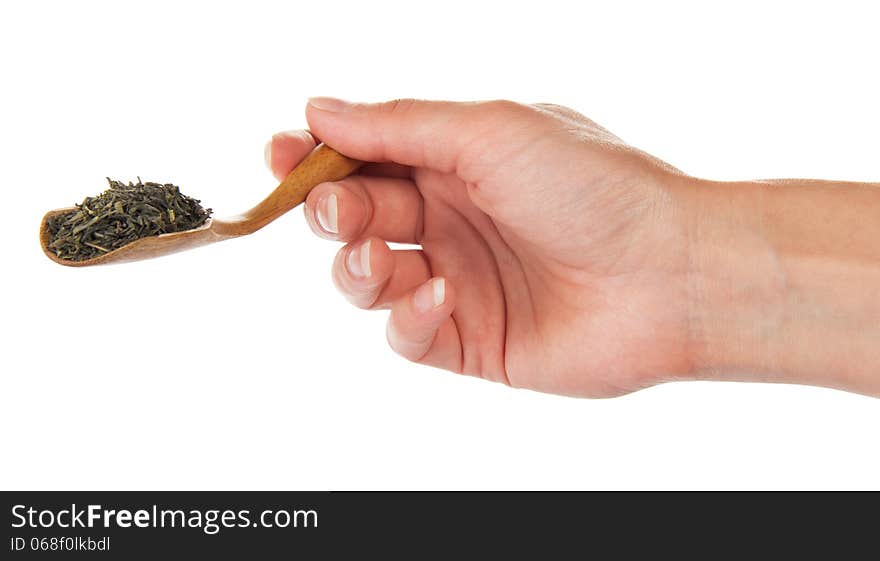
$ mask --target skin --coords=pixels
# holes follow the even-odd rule
[[[388,342],[395,351],[410,360],[523,388],[582,397],[612,397],[671,380],[714,379],[812,384],[880,395],[880,190],[877,185],[792,180],[721,183],[692,177],[627,144],[584,116],[564,107],[499,101],[464,103],[400,100],[377,104],[350,103],[330,98],[314,98],[305,109],[310,131],[279,132],[266,147],[267,162],[278,179],[284,177],[320,140],[351,157],[371,162],[356,176],[315,187],[305,203],[306,219],[317,236],[346,242],[333,264],[333,282],[354,305],[368,309],[389,309]],[[422,249],[391,250],[385,242],[416,244]]]

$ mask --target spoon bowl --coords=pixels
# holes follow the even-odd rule
[[[359,169],[364,163],[341,154],[321,143],[304,159],[290,173],[268,197],[245,213],[221,219],[208,219],[202,226],[189,230],[141,238],[119,248],[89,259],[80,261],[62,259],[49,249],[51,234],[48,227],[48,220],[54,216],[76,210],[76,206],[48,211],[43,218],[40,229],[40,244],[48,258],[62,265],[77,267],[135,261],[153,258],[253,233],[303,202],[312,188],[323,182],[340,180]]]

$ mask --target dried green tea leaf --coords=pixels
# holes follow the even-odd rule
[[[98,196],[85,198],[75,210],[51,217],[46,224],[50,235],[48,248],[60,258],[75,261],[87,260],[119,248],[141,238],[189,230],[202,226],[211,215],[212,210],[203,208],[198,200],[182,194],[176,185],[149,182],[143,183],[139,178],[137,184],[115,181],[108,178],[109,188]]]

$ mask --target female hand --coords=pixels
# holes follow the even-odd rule
[[[880,394],[880,214],[880,190],[877,185],[796,180],[720,183],[694,178],[628,145],[584,116],[562,106],[517,104],[505,101],[461,103],[402,100],[377,104],[353,104],[330,98],[311,99],[306,112],[311,130],[277,134],[266,149],[274,175],[284,177],[320,140],[348,156],[370,162],[357,176],[315,187],[305,203],[306,220],[320,237],[347,242],[332,266],[335,283],[354,305],[370,309],[391,308],[387,337],[393,349],[410,360],[525,388],[577,396],[611,397],[673,379],[715,379],[806,383]],[[386,242],[417,244],[420,250],[390,250]]]
[[[581,396],[611,396],[641,388],[667,378],[688,375],[691,369],[688,315],[688,250],[685,227],[675,203],[675,191],[684,178],[673,168],[629,146],[593,122],[569,109],[548,105],[526,106],[510,102],[452,103],[403,100],[380,104],[351,104],[327,98],[311,100],[306,112],[313,135],[346,155],[379,164],[366,166],[361,174],[314,188],[305,204],[306,217],[313,230],[324,238],[350,242],[339,251],[332,273],[338,288],[358,307],[373,309],[391,308],[387,337],[394,350],[411,360],[520,387]],[[276,135],[268,148],[271,168],[282,179],[316,143],[311,134],[300,131]],[[422,250],[390,250],[385,242],[419,244]]]

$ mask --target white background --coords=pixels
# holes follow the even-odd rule
[[[337,294],[328,277],[336,245],[311,236],[298,209],[252,236],[148,262],[84,269],[59,267],[41,254],[36,235],[41,214],[104,190],[104,176],[173,181],[224,216],[249,208],[276,186],[263,164],[263,143],[276,131],[304,126],[303,109],[307,96],[332,95],[361,101],[405,97],[547,101],[573,106],[632,143],[693,174],[718,179],[795,176],[877,181],[880,120],[879,36],[871,4],[717,3],[437,2],[186,3],[4,2],[0,8],[0,176],[2,180],[2,336],[0,350],[0,488],[14,489],[709,488],[880,488],[880,400],[825,389],[722,383],[678,383],[606,401],[577,400],[509,388],[407,363],[386,348],[383,313],[354,310]]]

